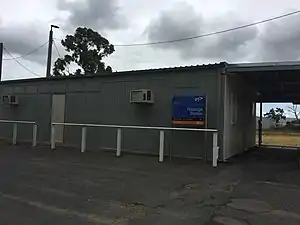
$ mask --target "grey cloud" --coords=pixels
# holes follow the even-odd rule
[[[4,44],[5,48],[13,55],[25,55],[44,43],[48,40],[47,34],[47,30],[43,31],[40,27],[36,27],[32,24],[25,25],[23,24],[11,24],[4,26],[0,26],[0,39]],[[47,45],[44,46],[37,51],[26,57],[24,59],[42,64],[45,63],[46,58],[47,54]],[[4,58],[11,58],[6,54]]]
[[[238,61],[242,58],[246,58],[251,50],[251,45],[258,35],[259,31],[257,27],[249,27],[244,29],[216,35],[207,37],[202,40],[198,40],[198,48],[201,49],[200,54],[204,53],[206,57],[211,58],[230,61]],[[234,27],[238,27],[247,23],[237,19],[231,19],[233,18],[237,18],[236,14],[231,17],[224,16],[226,17],[222,19],[217,19],[219,22],[217,27],[212,26],[212,21],[208,21],[205,25],[207,27],[212,27],[213,31],[218,31]]]
[[[202,19],[202,16],[194,10],[193,6],[189,5],[186,3],[178,3],[170,10],[162,12],[160,16],[152,21],[146,29],[146,33],[150,41],[158,41],[173,40],[188,37],[196,36],[200,34],[216,31],[240,25],[245,23],[237,19],[232,22],[232,18],[238,18],[232,14],[226,15],[222,18],[215,18],[215,20]],[[248,53],[249,43],[257,37],[258,33],[258,29],[254,27],[249,28],[233,32],[227,34],[223,34],[180,42],[176,42],[162,45],[157,45],[157,47],[161,48],[177,50],[183,58],[207,58],[219,60],[231,60],[237,58],[245,57]]]
[[[289,60],[300,60],[300,25],[299,27],[300,21],[300,16],[294,16],[287,19],[283,19],[280,21],[273,22],[265,25],[262,30],[259,36],[258,45],[259,49],[258,53],[258,57],[262,60],[266,61]]]
[[[201,30],[203,22],[201,16],[196,13],[193,7],[187,4],[182,2],[174,5],[172,9],[162,12],[159,17],[151,21],[144,33],[147,35],[149,40],[155,42],[159,41],[174,40],[197,35]],[[158,48],[173,49],[179,50],[182,54],[186,56],[188,52],[192,51],[196,47],[197,43],[195,39],[183,42],[172,42],[170,43],[157,45]]]
[[[261,26],[254,26],[222,34],[186,41],[160,45],[156,45],[157,48],[174,50],[180,53],[181,58],[186,59],[210,59],[218,61],[268,61],[300,60],[300,16],[295,15],[290,17],[260,25]],[[152,20],[145,31],[149,41],[162,41],[178,39],[222,30],[244,25],[254,21],[245,21],[239,20],[240,16],[233,13],[227,13],[217,18],[203,19],[200,14],[195,12],[194,8],[186,3],[175,4],[172,9],[162,12],[159,17]]]
[[[110,30],[121,28],[126,25],[125,18],[121,13],[118,4],[117,0],[96,0],[74,1],[70,2],[66,0],[61,0],[58,4],[58,10],[64,11],[68,13],[68,17],[65,24],[65,29],[73,29],[79,26],[86,26],[95,29],[112,29]]]

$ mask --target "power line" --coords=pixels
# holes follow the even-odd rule
[[[62,58],[61,54],[60,53],[56,44],[55,40],[53,40],[53,44],[54,44],[56,50],[59,57]]]
[[[29,69],[22,64],[15,58],[14,58],[10,52],[4,47],[3,48],[8,55],[14,60],[22,67],[29,72],[33,74],[38,77],[43,77],[38,74]]]
[[[63,58],[59,51],[57,46],[55,40],[53,40],[53,43],[59,57],[62,58]],[[67,63],[66,66],[66,67],[69,74],[70,74],[70,69]],[[54,39],[56,39],[55,37]]]
[[[211,36],[225,33],[242,29],[257,25],[276,20],[290,16],[300,13],[300,10],[292,12],[289,13],[263,20],[248,24],[232,28],[224,30],[208,33],[195,36],[178,39],[172,40],[162,41],[143,43],[131,44],[127,44],[115,45],[113,46],[120,47],[128,47],[143,46],[147,46],[163,44],[178,42],[201,38]]]
[[[127,47],[144,46],[148,46],[155,45],[172,43],[177,42],[186,41],[200,38],[212,36],[238,30],[243,29],[254,26],[273,21],[287,17],[300,13],[300,10],[299,10],[297,11],[296,11],[285,14],[267,19],[248,24],[232,28],[214,32],[208,33],[190,37],[183,38],[179,39],[162,41],[152,42],[143,43],[129,44],[123,44],[115,45],[113,46],[120,47]],[[62,39],[55,38],[53,39],[60,40]],[[44,44],[44,45],[48,43],[48,42]],[[25,56],[28,55],[27,53]]]
[[[49,41],[46,42],[40,46],[33,50],[25,54],[18,57],[13,58],[9,59],[5,58],[2,60],[11,60],[23,58],[32,54],[36,52],[43,47],[49,43]]]

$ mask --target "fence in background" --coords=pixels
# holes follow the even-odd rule
[[[121,157],[122,129],[138,129],[151,130],[155,130],[159,131],[160,135],[159,146],[159,162],[164,162],[164,149],[165,131],[181,131],[204,132],[208,132],[212,133],[213,137],[212,149],[213,151],[213,158],[212,163],[213,167],[217,167],[218,158],[219,156],[218,135],[218,131],[215,129],[199,129],[181,128],[159,127],[155,127],[133,126],[110,125],[92,124],[87,124],[67,123],[52,123],[51,130],[51,149],[55,149],[56,142],[55,139],[55,126],[75,126],[82,127],[81,144],[81,151],[82,153],[86,151],[86,146],[87,128],[90,127],[117,128],[116,147],[117,145],[116,156]]]
[[[17,137],[18,129],[18,125],[31,124],[33,126],[32,135],[32,146],[35,147],[37,142],[37,131],[38,127],[36,122],[30,121],[18,121],[4,120],[0,120],[0,123],[6,123],[13,124],[12,144],[15,145],[17,144]]]

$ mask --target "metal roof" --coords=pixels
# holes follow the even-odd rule
[[[284,62],[273,62],[253,63],[249,63],[231,64],[227,64],[227,71],[232,72],[236,72],[255,71],[269,71],[288,70],[299,70],[300,68],[300,61],[286,61]]]
[[[117,76],[132,75],[136,74],[143,75],[155,73],[160,72],[176,72],[190,70],[205,69],[216,68],[220,68],[225,67],[226,63],[227,62],[219,62],[221,63],[208,64],[196,65],[186,66],[174,67],[158,68],[141,70],[121,71],[116,71],[112,73],[96,74],[86,75],[76,76],[72,76],[50,77],[31,78],[27,79],[9,80],[1,81],[0,83],[4,84],[15,83],[29,82],[40,81],[56,80],[77,79],[81,79],[98,78],[110,76]]]
[[[300,103],[300,61],[288,61],[286,62],[274,62],[252,63],[229,64],[225,62],[210,64],[197,65],[191,66],[175,67],[141,70],[123,71],[106,74],[96,74],[84,76],[73,76],[42,78],[36,78],[17,80],[2,81],[1,84],[18,83],[38,81],[56,81],[70,79],[88,79],[112,76],[139,75],[150,75],[159,72],[177,72],[189,70],[207,69],[214,68],[224,68],[228,74],[237,75],[239,76],[252,86],[256,91],[260,93],[262,101],[267,102],[291,102]]]
[[[234,74],[239,76],[242,78],[258,92],[260,93],[260,99],[264,102],[289,102],[300,103],[300,61],[296,61],[292,62],[291,61],[287,62],[279,62],[257,63],[226,64],[226,71],[230,74]]]

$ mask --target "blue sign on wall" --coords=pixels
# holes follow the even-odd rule
[[[205,123],[206,105],[206,101],[204,96],[174,96],[173,99],[173,111],[172,120],[173,124],[182,125],[204,125]]]

